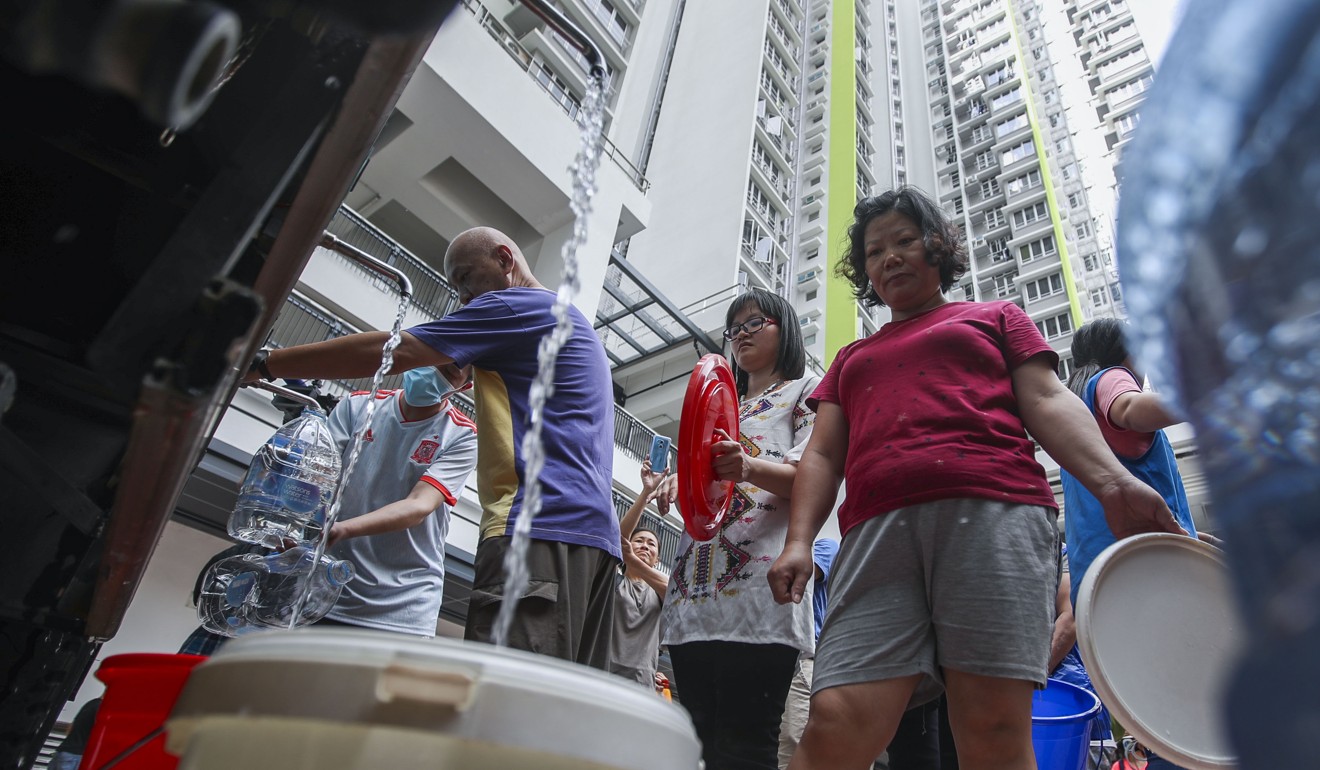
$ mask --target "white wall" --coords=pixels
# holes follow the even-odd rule
[[[211,557],[231,544],[226,540],[169,521],[117,635],[102,647],[92,668],[93,673],[105,658],[116,654],[149,652],[158,653],[176,653],[186,638],[198,625],[196,612],[191,603],[191,593],[200,570]],[[83,703],[102,694],[105,686],[93,675],[89,675],[74,699],[67,704],[60,717],[60,721],[71,721]]]
[[[647,229],[632,239],[628,258],[679,307],[736,282],[742,223],[765,31],[768,0],[735,2],[687,2],[648,172],[652,185],[652,213]]]
[[[414,124],[372,158],[361,180],[385,201],[395,201],[448,241],[470,226],[498,225],[523,247],[538,278],[553,288],[559,283],[560,250],[571,231],[573,216],[570,206],[572,183],[569,169],[580,147],[580,131],[574,122],[477,22],[470,13],[460,9],[443,26],[396,105]],[[582,292],[576,305],[593,317],[610,253],[621,228],[627,236],[647,221],[650,206],[644,194],[612,159],[602,158],[586,244],[579,252]],[[446,188],[427,176],[450,160],[460,165],[500,202],[506,215],[517,218],[513,224],[477,220],[477,209],[468,209],[463,190]],[[437,265],[442,255],[418,255]]]

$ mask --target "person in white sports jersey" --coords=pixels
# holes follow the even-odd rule
[[[326,617],[329,622],[427,636],[434,636],[443,597],[445,548],[450,512],[477,460],[476,423],[451,403],[451,394],[471,388],[471,368],[461,369],[452,364],[422,367],[404,372],[403,389],[377,392],[378,405],[363,439],[363,448],[352,473],[343,484],[341,510],[328,535],[329,552],[336,558],[352,561],[356,577],[345,586],[339,600]],[[329,426],[342,455],[364,419],[371,392],[360,392],[343,399],[330,414]]]

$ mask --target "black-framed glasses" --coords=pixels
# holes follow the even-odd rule
[[[754,334],[762,330],[766,325],[777,325],[778,321],[772,317],[757,317],[749,318],[745,322],[731,325],[723,331],[723,338],[731,341],[737,337],[741,332],[746,331],[749,335]]]

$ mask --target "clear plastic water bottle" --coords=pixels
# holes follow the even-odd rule
[[[273,549],[292,543],[309,542],[319,537],[340,477],[341,459],[329,429],[325,412],[308,407],[300,416],[281,427],[256,453],[241,487],[237,504],[229,520],[228,534],[241,541],[262,544]]]
[[[208,631],[232,637],[263,629],[296,627],[311,624],[323,618],[338,600],[343,586],[355,576],[352,563],[323,555],[318,563],[314,562],[314,548],[298,546],[281,553],[239,555],[216,561],[204,578],[197,609],[199,620]],[[293,611],[305,590],[309,595],[295,623]]]

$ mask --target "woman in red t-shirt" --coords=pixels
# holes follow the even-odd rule
[[[790,769],[862,767],[887,747],[905,710],[947,693],[949,716],[963,767],[1035,770],[1030,728],[1032,692],[1045,681],[1059,569],[1056,505],[1043,470],[1035,460],[1032,437],[1091,488],[1121,529],[1178,531],[1160,495],[1131,476],[1114,457],[1084,406],[1058,381],[1056,355],[1032,321],[1012,302],[950,302],[944,294],[968,268],[961,233],[931,199],[910,187],[859,201],[839,274],[852,282],[859,301],[889,307],[893,319],[870,337],[842,349],[809,402],[817,421],[793,486],[788,542],[768,576],[778,602],[801,602],[811,575],[813,539],[833,509],[841,480],[848,492],[838,515],[843,538],[831,585],[830,604],[818,644],[809,722]]]

